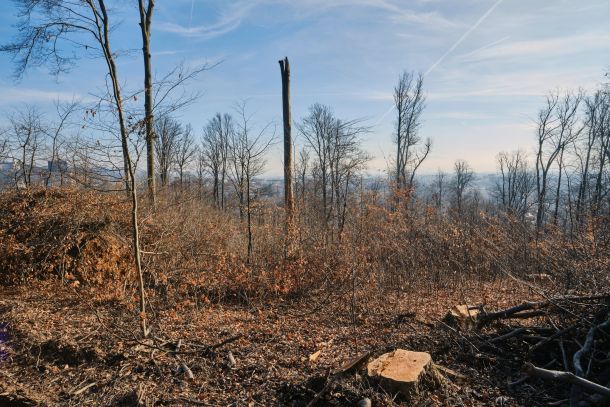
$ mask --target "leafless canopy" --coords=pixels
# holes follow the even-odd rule
[[[425,97],[423,89],[423,74],[416,75],[405,71],[400,75],[398,83],[394,89],[394,101],[397,112],[396,127],[394,137],[396,148],[395,166],[396,188],[412,188],[416,172],[428,155],[432,144],[430,138],[422,142],[419,132],[421,125],[421,116],[425,107]]]

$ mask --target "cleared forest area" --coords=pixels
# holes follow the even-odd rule
[[[11,56],[16,80],[37,80],[25,74],[46,69],[57,78],[76,71],[98,89],[86,99],[12,105],[0,123],[0,406],[158,406],[206,405],[255,406],[546,406],[601,407],[610,405],[610,88],[605,78],[587,89],[553,91],[539,96],[541,107],[531,120],[531,148],[494,152],[496,171],[481,188],[471,162],[453,158],[434,174],[423,170],[435,153],[433,140],[423,135],[425,108],[441,100],[427,97],[428,75],[503,2],[498,0],[425,73],[403,70],[388,91],[393,104],[376,124],[314,100],[293,117],[293,81],[288,57],[269,64],[276,72],[276,119],[262,122],[258,102],[244,100],[214,114],[200,112],[200,79],[223,68],[221,63],[158,64],[159,56],[182,52],[174,42],[168,52],[155,54],[150,47],[160,35],[179,32],[190,38],[206,31],[155,22],[155,0],[140,0],[128,6],[113,0],[14,0],[14,38],[0,46],[0,54]],[[376,176],[368,171],[373,158],[366,137],[385,138],[391,152]],[[267,2],[239,3],[229,27],[215,29],[210,38],[238,28],[244,15]],[[270,161],[281,165],[282,176],[270,179]],[[391,112],[391,126],[380,132],[379,123]],[[484,52],[509,40],[505,37],[476,51]],[[472,112],[448,111],[446,117],[465,117]],[[134,37],[142,66],[134,64]],[[196,129],[182,114],[203,122]],[[99,62],[91,72],[87,60]]]
[[[507,219],[477,217],[476,222],[442,218],[429,209],[388,210],[371,200],[355,213],[341,240],[326,241],[324,233],[301,227],[303,237],[285,258],[282,223],[257,226],[253,254],[247,255],[248,236],[242,222],[190,196],[161,200],[154,214],[144,207],[141,226],[150,337],[143,338],[139,332],[138,283],[132,268],[128,203],[121,196],[69,188],[6,192],[1,195],[2,265],[6,277],[0,302],[3,327],[2,400],[23,405],[127,405],[308,404],[341,367],[353,359],[369,353],[370,358],[400,348],[430,353],[442,380],[409,399],[386,391],[360,369],[332,382],[316,402],[349,405],[368,397],[378,406],[410,401],[418,405],[541,405],[570,397],[570,385],[528,377],[523,370],[526,362],[548,369],[563,370],[585,343],[590,329],[607,318],[607,254],[590,235],[578,241],[554,230],[535,240],[535,228]],[[590,380],[603,381],[608,341],[600,328],[582,361]],[[466,323],[444,318],[453,306],[465,303],[482,312]],[[493,313],[516,306],[523,307],[500,315]]]

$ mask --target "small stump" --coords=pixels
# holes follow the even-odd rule
[[[422,382],[431,375],[433,368],[433,364],[430,354],[425,352],[414,352],[401,349],[398,349],[392,352],[384,354],[368,364],[367,369],[369,377],[377,379],[382,387],[387,391],[394,393],[400,393],[404,396],[410,397],[419,393]]]
[[[478,307],[466,305],[455,305],[447,314],[442,321],[451,326],[459,329],[465,331],[471,330],[475,328],[480,315],[480,308]]]

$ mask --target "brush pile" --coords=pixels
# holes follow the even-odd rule
[[[545,393],[554,404],[584,407],[610,406],[610,294],[598,295],[578,296],[574,295],[553,297],[534,302],[524,302],[519,305],[493,312],[486,312],[484,307],[472,307],[470,330],[459,330],[466,324],[454,324],[455,328],[447,325],[459,337],[462,344],[463,357],[471,357],[475,359],[487,358],[494,363],[499,359],[508,363],[503,367],[518,373],[521,364],[520,374],[507,383],[513,391]],[[519,325],[508,321],[520,321]]]
[[[94,284],[105,284],[116,279],[131,270],[130,262],[131,254],[129,243],[123,236],[130,236],[125,231],[129,227],[121,213],[128,213],[124,202],[115,195],[98,193],[84,190],[73,191],[68,189],[40,189],[0,193],[0,269],[2,273],[0,284],[9,285],[18,283],[22,284],[33,279],[58,278],[76,285],[83,283]]]

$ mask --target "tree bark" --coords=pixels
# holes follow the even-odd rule
[[[524,372],[529,376],[534,377],[538,377],[542,379],[556,382],[559,381],[572,384],[583,388],[592,392],[607,396],[610,396],[610,388],[598,384],[577,376],[571,372],[550,370],[537,367],[530,363],[527,363],[524,368]]]
[[[142,39],[142,47],[144,66],[145,126],[146,136],[147,172],[148,197],[153,208],[156,204],[156,184],[154,166],[154,147],[155,137],[153,125],[154,115],[153,117],[151,56],[150,49],[150,28],[155,2],[155,0],[148,0],[148,5],[145,9],[144,0],[139,0],[140,23]]]
[[[283,117],[284,131],[284,185],[285,201],[286,221],[285,226],[287,239],[292,227],[294,212],[294,206],[292,182],[292,149],[291,126],[290,88],[290,66],[287,56],[279,62],[281,70],[282,84]]]

